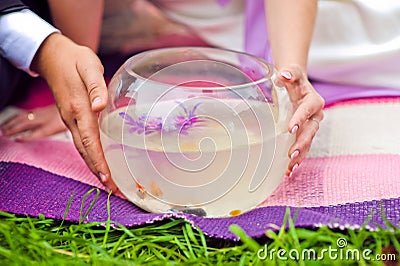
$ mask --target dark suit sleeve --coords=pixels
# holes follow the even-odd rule
[[[19,11],[25,8],[27,8],[27,6],[22,3],[24,2],[17,0],[0,0],[0,15],[6,14],[12,12]]]

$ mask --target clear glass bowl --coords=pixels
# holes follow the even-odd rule
[[[138,54],[127,60],[114,75],[109,85],[109,104],[100,117],[101,141],[114,181],[126,198],[138,206],[150,212],[181,212],[210,217],[224,217],[238,215],[256,207],[274,191],[284,176],[288,163],[288,150],[294,139],[288,132],[288,122],[292,115],[292,106],[285,88],[277,87],[274,82],[274,70],[266,61],[250,55],[214,48],[181,47],[153,50]]]

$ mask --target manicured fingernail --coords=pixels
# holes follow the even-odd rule
[[[93,100],[92,105],[94,107],[98,106],[102,103],[102,99],[99,97],[97,97]]]
[[[288,80],[290,80],[292,77],[291,73],[286,71],[282,72],[281,71],[281,76]]]
[[[300,126],[296,125],[291,129],[290,133],[293,134],[295,134],[297,131],[299,127]]]
[[[296,150],[290,155],[290,159],[292,160],[298,156],[300,152],[298,151],[300,150]]]
[[[104,183],[108,181],[108,180],[107,176],[102,173],[99,173],[99,178],[100,176],[101,182],[103,182]]]
[[[290,171],[289,177],[292,177],[293,173],[298,167],[299,165],[296,163],[292,168],[291,173]]]

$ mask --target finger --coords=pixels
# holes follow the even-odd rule
[[[324,101],[321,96],[316,93],[312,93],[305,96],[301,103],[297,108],[290,121],[289,120],[288,128],[289,132],[292,132],[295,126],[302,127],[306,120],[312,117],[314,117],[320,121],[323,119],[323,115],[322,110],[324,106]]]
[[[310,117],[315,113],[321,110],[324,106],[324,101],[322,97],[314,90],[312,86],[307,79],[306,74],[302,72],[301,68],[295,65],[294,65],[281,69],[278,79],[283,86],[287,89],[289,96],[296,110],[293,116],[288,125],[289,131],[295,133],[296,129],[293,128],[295,127],[297,124],[297,128],[301,126],[304,122],[304,121]]]
[[[32,140],[44,138],[66,130],[66,129],[65,125],[61,122],[57,121],[53,121],[51,122],[46,124],[42,124],[36,127],[29,129],[31,130],[23,131],[26,133],[19,136],[16,139],[19,141],[30,141]]]
[[[76,120],[72,120],[71,122],[67,120],[65,120],[65,122],[67,125],[67,126],[71,133],[74,144],[79,153],[84,160],[86,164],[93,173],[95,172],[95,168],[93,166],[92,162],[88,156],[86,151],[82,144],[80,137],[80,134],[76,124]]]
[[[23,120],[27,120],[27,113],[23,112],[24,113],[19,113],[15,115],[7,120],[1,125],[1,129],[3,130],[7,130],[14,127]]]
[[[88,64],[82,65],[78,64],[77,66],[79,74],[85,85],[87,89],[91,105],[92,111],[96,112],[100,111],[104,109],[106,105],[108,100],[108,96],[106,84],[103,76],[104,72],[104,68],[99,60],[91,60]]]
[[[283,82],[285,83],[289,82],[290,83],[294,83],[298,81],[302,78],[303,74],[300,67],[295,66],[289,67],[291,66],[281,69],[280,72],[279,79]]]
[[[85,148],[82,141],[77,125],[72,126],[68,126],[70,131],[71,131],[72,137],[76,148],[85,162],[86,164],[89,168],[97,177],[102,184],[109,189],[114,193],[118,192],[118,190],[115,184],[111,178],[110,179],[110,175],[109,171],[105,170],[100,170],[101,172],[97,169],[95,164],[93,162],[94,160],[90,157],[88,152]]]
[[[28,120],[27,117],[27,113],[21,113],[8,122],[1,127],[2,131],[5,136],[10,136],[21,133],[25,131],[33,129],[37,127],[40,123],[39,121],[35,120]]]
[[[322,119],[323,115],[322,111],[320,111],[314,116],[306,121],[303,125],[298,131],[296,135],[296,140],[289,150],[289,157],[294,157],[293,153],[298,149],[301,153],[304,149],[305,145],[310,144],[311,144],[312,140],[319,128],[320,122]]]
[[[314,118],[306,121],[301,130],[299,130],[297,135],[296,140],[289,150],[289,154],[288,155],[291,160],[288,166],[288,171],[293,171],[293,167],[297,164],[298,167],[305,158],[310,148],[314,137],[319,128],[319,124],[318,119]]]
[[[112,191],[115,192],[118,190],[116,186],[111,177],[111,174],[105,159],[100,140],[99,129],[97,119],[97,115],[92,112],[82,112],[81,116],[76,121],[76,129],[72,133],[76,136],[74,140],[82,156],[91,169],[98,177],[102,183]]]
[[[43,131],[43,130],[39,128],[36,128],[29,131],[26,131],[26,134],[21,135],[16,138],[17,141],[24,142],[33,140],[42,138],[46,136]]]

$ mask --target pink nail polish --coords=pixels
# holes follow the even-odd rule
[[[300,150],[296,150],[290,155],[290,159],[292,160],[298,156],[300,152],[298,151]]]
[[[291,134],[295,134],[297,131],[299,127],[300,126],[296,125],[291,129],[291,133],[290,131]]]
[[[285,72],[281,72],[281,76],[288,80],[291,80],[292,76],[290,72],[284,71]]]
[[[292,168],[292,172],[296,170],[299,166],[300,165],[296,163]]]

